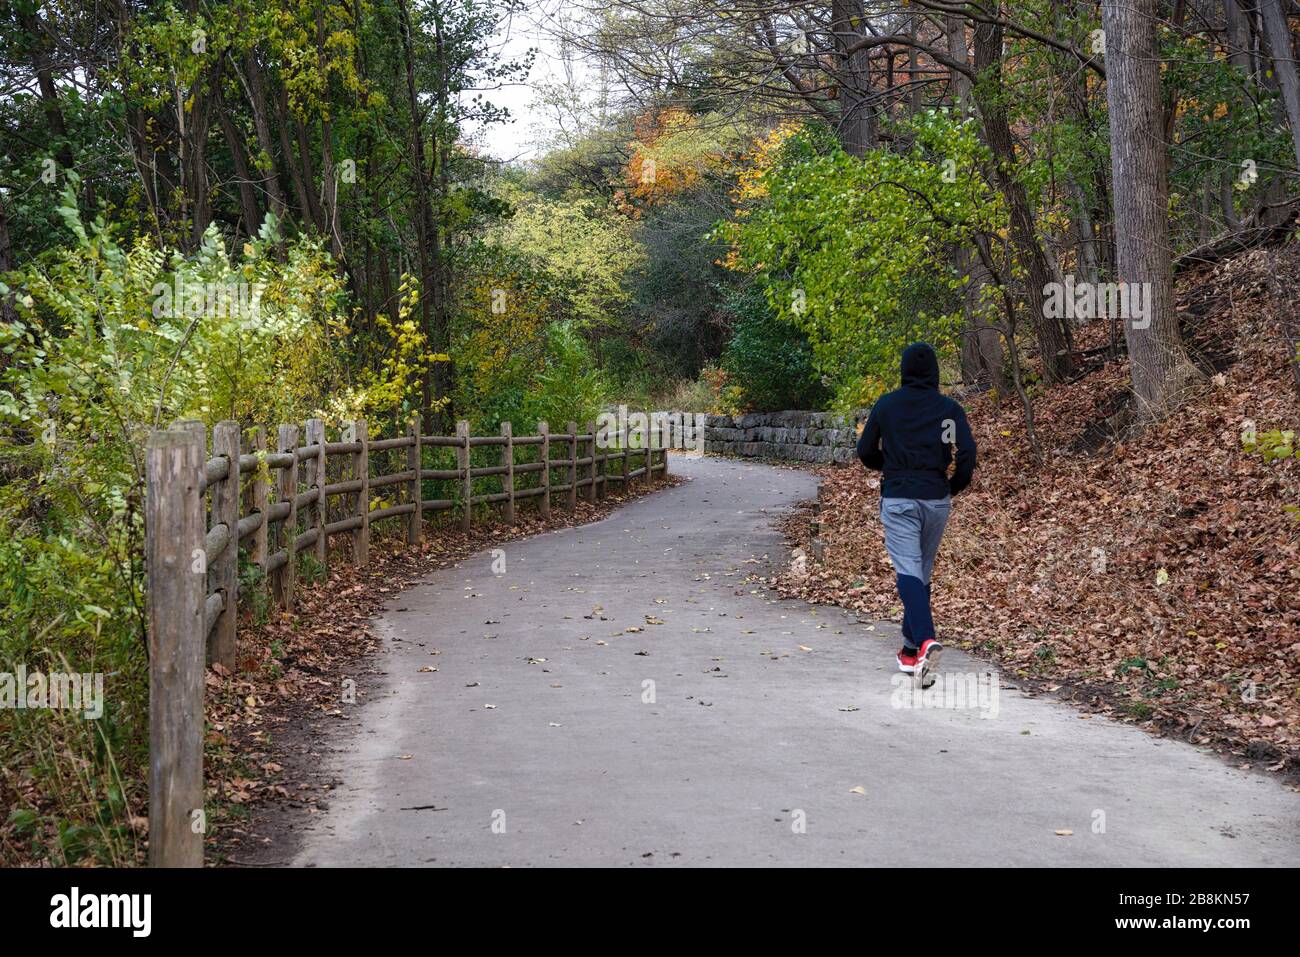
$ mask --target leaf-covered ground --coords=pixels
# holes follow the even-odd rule
[[[1126,400],[1127,361],[1099,365],[1081,379],[1035,395],[1034,408],[1046,462],[1037,467],[1026,441],[1020,404],[981,395],[965,403],[980,447],[974,486],[958,498],[935,571],[934,603],[940,638],[994,660],[1011,672],[1084,705],[1293,774],[1300,768],[1300,525],[1285,508],[1300,503],[1300,459],[1269,463],[1242,448],[1243,422],[1253,420],[1259,430],[1300,428],[1300,404],[1290,368],[1298,301],[1291,287],[1300,270],[1297,251],[1259,250],[1179,280],[1178,307],[1190,348],[1210,373],[1202,389],[1171,418],[1115,442],[1102,424]],[[824,470],[819,520],[826,558],[821,564],[797,560],[773,582],[784,594],[851,607],[868,616],[902,619],[877,513],[878,481],[857,465]],[[807,546],[811,515],[802,514],[787,529],[793,544]],[[1079,331],[1081,348],[1103,344],[1106,332],[1099,325]]]

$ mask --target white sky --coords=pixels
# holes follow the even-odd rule
[[[559,46],[553,33],[557,20],[573,10],[568,0],[530,0],[527,10],[508,21],[495,39],[494,52],[500,59],[519,59],[531,48],[536,48],[537,54],[530,74],[524,82],[483,91],[485,97],[494,104],[509,109],[512,121],[468,131],[470,138],[490,154],[501,160],[525,162],[538,154],[537,144],[553,123],[551,117],[536,104],[535,95],[537,84],[562,82],[565,72]],[[580,62],[571,66],[576,75],[581,76],[587,72]]]

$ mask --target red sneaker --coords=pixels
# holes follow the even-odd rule
[[[918,661],[918,656],[905,647],[897,653],[897,661],[901,672],[911,674],[915,672]]]
[[[944,649],[941,643],[934,639],[927,639],[923,641],[915,660],[915,666],[913,673],[921,676],[922,683],[924,687],[926,677],[937,668],[941,656]]]

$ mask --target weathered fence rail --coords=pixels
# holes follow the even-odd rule
[[[414,424],[401,436],[370,440],[365,420],[352,421],[333,442],[322,419],[311,419],[304,426],[280,425],[271,451],[263,428],[242,430],[237,422],[223,420],[212,428],[210,449],[204,424],[185,420],[151,436],[146,461],[146,550],[150,667],[150,863],[154,866],[201,866],[203,858],[203,699],[205,663],[236,669],[241,581],[252,581],[282,608],[293,608],[300,555],[307,552],[321,569],[328,568],[330,540],[346,535],[355,564],[368,564],[371,525],[399,518],[407,544],[420,543],[426,515],[458,511],[460,529],[471,530],[476,507],[499,506],[505,521],[515,523],[519,502],[534,499],[540,516],[548,518],[556,495],[572,510],[580,493],[591,503],[605,496],[611,483],[652,482],[667,471],[667,444],[657,430],[615,433],[602,449],[594,422],[581,432],[573,421],[562,434],[539,422],[537,435],[515,436],[508,421],[499,435],[473,436],[468,422],[459,422],[455,436],[424,435]],[[500,449],[498,464],[475,465],[475,451]],[[255,575],[241,576],[240,549]],[[454,465],[444,462],[444,450],[454,450]]]

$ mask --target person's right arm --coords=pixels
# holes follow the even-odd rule
[[[955,463],[954,473],[950,480],[950,493],[955,496],[967,488],[971,482],[976,465],[977,452],[975,440],[964,410],[959,404],[954,403],[956,420]]]

